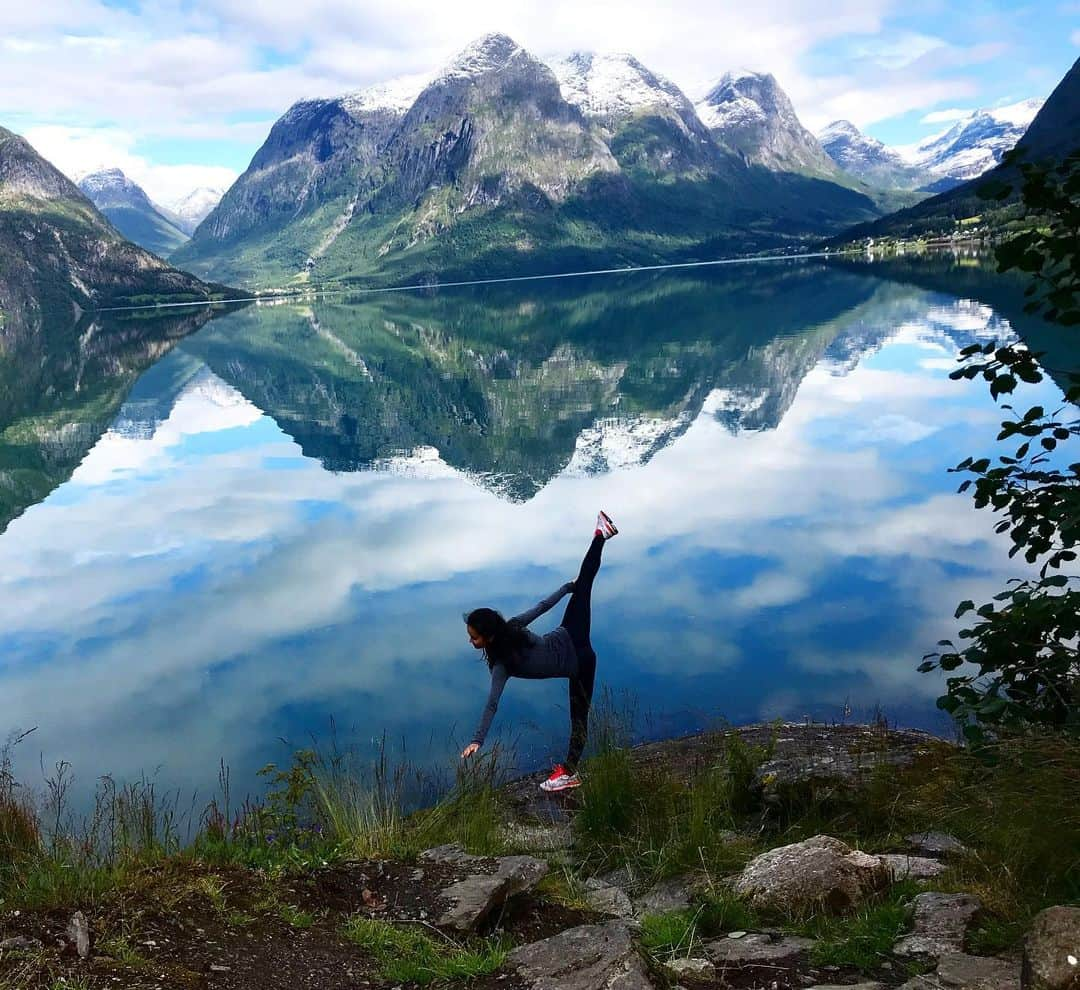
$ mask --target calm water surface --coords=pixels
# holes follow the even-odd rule
[[[864,716],[877,705],[902,724],[945,729],[934,703],[940,683],[915,671],[921,656],[953,631],[956,602],[994,593],[1019,568],[945,468],[990,446],[999,417],[983,384],[948,381],[959,348],[1020,330],[1009,287],[980,270],[947,262],[902,270],[790,263],[248,306],[214,317],[127,320],[5,344],[7,394],[0,414],[0,730],[38,728],[18,750],[23,771],[69,759],[82,780],[151,771],[170,786],[211,790],[222,758],[246,787],[259,766],[330,731],[364,747],[386,734],[421,762],[445,763],[470,736],[485,697],[487,672],[467,643],[460,614],[482,603],[517,612],[573,576],[601,505],[620,524],[595,589],[594,633],[601,687],[635,696],[645,734],[686,732],[715,720]],[[511,682],[496,720],[496,737],[515,743],[521,764],[533,767],[565,747],[565,682]],[[1024,397],[1052,404],[1061,393],[1050,380]]]

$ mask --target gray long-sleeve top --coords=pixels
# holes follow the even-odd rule
[[[525,629],[528,642],[510,662],[496,662],[491,668],[491,684],[488,698],[473,741],[482,746],[492,722],[507,681],[511,676],[532,679],[555,678],[572,678],[578,675],[578,661],[575,648],[568,632],[562,625],[541,637]],[[573,582],[563,586],[528,610],[508,621],[524,627],[548,611],[573,589]]]

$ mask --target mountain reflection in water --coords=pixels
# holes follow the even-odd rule
[[[106,322],[27,335],[5,326],[0,342],[0,622],[0,729],[35,726],[43,760],[74,759],[82,776],[160,769],[167,784],[210,788],[221,757],[248,786],[258,766],[326,730],[330,720],[362,739],[401,738],[417,761],[445,760],[470,732],[483,700],[486,674],[462,635],[460,612],[479,603],[517,611],[573,575],[597,508],[607,507],[621,527],[597,585],[595,631],[602,685],[637,697],[649,734],[685,731],[719,718],[838,717],[848,703],[861,715],[877,704],[902,723],[943,728],[933,703],[940,685],[915,671],[921,655],[954,629],[955,602],[995,590],[1020,568],[945,469],[970,453],[989,450],[999,416],[981,384],[947,380],[958,350],[970,342],[1037,332],[1000,278],[941,262],[915,270],[783,262],[709,270],[285,302],[176,317]],[[531,683],[509,689],[495,724],[527,765],[555,753],[565,740],[565,684]],[[1030,394],[1051,404],[1061,393],[1050,380]]]

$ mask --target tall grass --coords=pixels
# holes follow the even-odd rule
[[[752,785],[756,769],[770,754],[770,748],[748,746],[737,733],[716,732],[713,758],[698,767],[638,767],[629,746],[628,709],[615,707],[606,698],[597,711],[597,744],[583,771],[584,782],[574,826],[578,849],[596,872],[624,863],[645,882],[693,869],[720,874],[742,865],[748,854],[749,844],[730,834],[740,817],[753,803]]]

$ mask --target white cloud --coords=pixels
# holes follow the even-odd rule
[[[1075,46],[1080,47],[1080,29],[1079,29],[1071,33],[1070,38],[1070,42]]]
[[[120,168],[127,176],[144,188],[151,199],[163,206],[171,206],[190,191],[201,186],[225,189],[235,181],[237,174],[234,170],[221,166],[156,164],[133,151],[137,142],[134,134],[115,128],[94,128],[45,125],[30,128],[23,134],[35,149],[76,182],[90,172],[109,167]]]
[[[748,63],[774,72],[812,128],[843,115],[861,125],[966,92],[963,79],[947,83],[925,72],[911,76],[924,58],[958,50],[929,35],[888,29],[886,21],[894,0],[836,0],[825,9],[810,0],[767,0],[740,8],[736,15],[705,0],[680,0],[668,5],[528,0],[511,5],[484,0],[467,5],[408,0],[388,6],[369,0],[317,0],[309,5],[279,0],[254,5],[240,0],[209,0],[193,7],[170,4],[144,6],[137,15],[99,0],[51,0],[6,18],[0,73],[0,115],[16,114],[37,129],[48,124],[117,130],[141,137],[193,137],[199,128],[258,146],[271,121],[299,98],[333,95],[405,74],[429,72],[478,35],[493,30],[503,30],[542,58],[576,48],[631,51],[694,95],[729,69]],[[801,59],[818,44],[848,38],[860,39],[851,72],[831,78],[806,73]],[[258,126],[234,123],[237,117],[259,120]]]
[[[919,119],[921,124],[934,125],[945,123],[951,123],[969,116],[973,111],[969,109],[953,108],[930,112]]]

